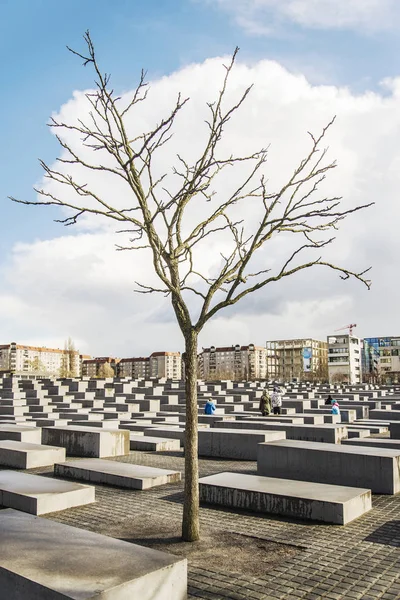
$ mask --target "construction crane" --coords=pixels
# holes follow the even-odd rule
[[[350,324],[336,330],[335,331],[335,332],[340,331],[346,329],[350,330],[349,331],[349,335],[352,336],[353,334],[353,328],[357,327],[357,324]]]

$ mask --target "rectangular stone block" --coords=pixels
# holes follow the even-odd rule
[[[99,428],[81,427],[71,427],[66,428],[56,427],[42,428],[42,443],[47,445],[60,446],[65,448],[68,455],[86,457],[106,457],[124,455],[129,453],[129,431],[125,430],[108,430]]]
[[[77,461],[70,461],[60,464],[55,464],[54,471],[55,475],[75,479],[125,488],[142,490],[161,485],[176,482],[181,480],[181,472],[162,469],[127,463],[97,459],[84,459]]]
[[[390,436],[390,438],[395,439],[399,439],[400,441],[400,422],[391,422],[389,426]]]
[[[187,600],[187,562],[172,555],[37,517],[23,514],[13,510],[0,511],[0,529],[2,533],[2,543],[0,553],[0,586],[2,598],[12,600],[173,600]]]
[[[211,428],[212,429],[198,430],[198,450],[199,456],[206,456],[218,458],[222,458],[242,460],[257,460],[257,450],[258,444],[272,440],[285,439],[285,432],[280,432],[255,430],[226,429]]]
[[[160,438],[141,435],[131,434],[130,437],[130,449],[138,451],[174,451],[180,449],[180,441],[176,439],[172,439]]]
[[[346,486],[359,487],[369,489],[376,494],[395,494],[400,491],[400,451],[362,446],[313,443],[291,440],[282,440],[258,445],[258,475]]]
[[[217,427],[223,429],[227,428],[232,429],[259,429],[286,433],[286,439],[290,439],[326,443],[338,444],[340,440],[347,437],[347,428],[341,425],[331,424],[317,425],[295,424],[275,422],[271,419],[265,421],[259,426],[251,421],[238,420],[233,423],[218,423]]]
[[[95,491],[93,487],[46,477],[14,471],[2,470],[0,474],[0,505],[36,515],[41,515],[91,503],[95,501]]]
[[[20,425],[10,425],[12,424],[4,425],[0,424],[0,440],[10,440],[23,441],[21,442],[40,444],[41,442],[42,430],[39,428]]]
[[[46,445],[26,443],[13,440],[0,441],[0,465],[13,468],[22,469],[27,469],[52,465],[58,461],[65,461],[66,453],[64,448],[47,446]]]
[[[381,448],[386,448],[398,450],[400,451],[400,439],[382,438],[370,438],[362,438],[360,439],[354,438],[342,441],[342,444],[346,445],[363,446]]]
[[[200,493],[200,501],[213,504],[259,512],[342,525],[349,523],[371,509],[371,490],[364,489],[289,480],[251,475],[225,472],[199,479]]]

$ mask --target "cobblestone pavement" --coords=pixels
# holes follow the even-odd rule
[[[250,600],[295,599],[318,600],[360,599],[367,600],[400,600],[400,493],[396,496],[373,496],[373,510],[346,527],[318,525],[208,507],[201,507],[201,525],[214,528],[254,536],[281,543],[299,546],[301,551],[257,577],[238,575],[214,569],[208,563],[201,569],[189,567],[189,598]],[[139,492],[96,485],[96,504],[51,514],[46,518],[89,530],[101,532],[105,526],[122,525],[126,519],[145,514],[160,518],[181,520],[183,483],[178,483]],[[154,453],[132,452],[127,456],[116,460],[184,471],[182,453]],[[200,475],[204,476],[224,471],[256,473],[256,463],[205,459],[200,461]],[[51,472],[50,469],[35,469],[37,473]]]

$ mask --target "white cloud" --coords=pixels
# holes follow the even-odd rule
[[[272,35],[282,31],[281,27],[288,23],[296,24],[306,28],[325,29],[346,29],[355,30],[360,34],[389,29],[399,24],[400,8],[397,0],[216,0],[217,5],[235,18],[236,22],[245,29],[248,33],[256,35]]]
[[[330,86],[312,86],[303,76],[291,74],[276,62],[262,61],[251,66],[238,64],[232,75],[229,94],[234,99],[251,83],[255,84],[248,102],[227,127],[222,149],[229,155],[231,151],[244,152],[271,144],[266,172],[271,190],[287,179],[308,147],[307,130],[317,131],[336,113],[337,121],[329,135],[330,157],[337,158],[339,166],[329,177],[324,191],[332,195],[343,194],[346,207],[375,200],[376,207],[350,218],[343,225],[336,242],[327,253],[327,258],[357,270],[372,264],[373,287],[369,293],[359,282],[344,282],[334,273],[317,269],[272,285],[226,312],[207,326],[200,340],[201,345],[255,342],[262,345],[268,339],[303,336],[323,337],[346,323],[357,322],[360,335],[398,334],[396,328],[400,291],[397,274],[400,250],[399,219],[400,150],[398,144],[400,124],[399,80],[386,81],[384,95],[371,92],[356,96],[347,89]],[[115,253],[114,244],[122,241],[109,226],[99,227],[96,218],[89,218],[79,229],[60,230],[60,238],[16,244],[2,268],[3,285],[0,295],[0,328],[7,341],[34,341],[49,345],[49,340],[61,345],[68,335],[79,341],[81,351],[95,354],[138,355],[161,349],[182,349],[182,339],[167,299],[155,295],[145,296],[133,294],[135,279],[147,283],[154,281],[148,256],[134,252]],[[142,103],[134,119],[127,124],[130,129],[158,121],[179,91],[192,98],[177,121],[174,137],[159,158],[156,167],[159,172],[170,170],[177,149],[185,157],[194,157],[205,134],[205,102],[213,99],[223,77],[222,59],[216,58],[199,65],[192,65],[154,82],[147,103]],[[127,191],[98,172],[93,176],[74,171],[74,175],[93,186],[109,200],[128,205]],[[199,266],[208,274],[218,265],[221,250],[226,248],[226,239],[210,238],[197,257]],[[85,118],[87,108],[82,93],[77,93],[60,111],[66,120]],[[288,250],[285,240],[281,238],[264,252],[260,264],[273,266]],[[216,188],[222,197],[237,183],[241,170],[230,170]],[[190,212],[188,220],[193,223],[209,206],[200,202]],[[258,212],[247,204],[240,214],[254,222]],[[85,157],[90,159],[90,151],[85,149]],[[170,175],[167,183],[174,186]]]

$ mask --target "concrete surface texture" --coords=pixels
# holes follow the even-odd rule
[[[180,441],[175,439],[161,438],[153,437],[149,436],[130,434],[130,450],[155,451],[168,451],[179,450],[180,446]]]
[[[54,468],[54,472],[56,476],[66,477],[96,483],[111,485],[123,488],[135,489],[142,490],[157,486],[180,481],[182,474],[178,471],[174,471],[124,463],[115,461],[96,459],[81,459],[83,460],[71,461],[60,464],[55,464]]]
[[[129,431],[125,430],[112,430],[98,429],[87,427],[69,427],[65,428],[57,427],[51,427],[42,429],[42,443],[55,446],[60,446],[66,448],[67,455],[87,457],[106,457],[123,455],[129,453]]]
[[[35,427],[27,427],[22,425],[10,424],[6,425],[0,424],[0,440],[13,440],[25,442],[30,443],[41,444],[41,430]]]
[[[363,487],[370,490],[374,493],[387,494],[395,494],[400,491],[400,451],[395,450],[351,445],[339,445],[305,442],[293,440],[281,440],[258,445],[258,474],[267,476],[314,482],[357,487]]]
[[[35,515],[42,515],[47,513],[61,511],[73,507],[85,505],[95,501],[95,489],[91,486],[84,485],[26,473],[4,470],[0,474],[0,505]]]
[[[0,529],[2,533],[2,543],[0,555],[0,588],[3,599],[18,600],[59,600],[63,598],[77,600],[126,600],[130,599],[151,600],[185,600],[187,596],[187,562],[167,554],[73,527],[22,514],[13,510],[0,511]]]
[[[0,465],[20,469],[27,469],[52,465],[56,462],[64,461],[66,456],[65,448],[48,446],[39,444],[26,443],[13,440],[4,440],[0,442]]]
[[[231,459],[248,460],[256,460],[258,444],[264,442],[271,440],[285,439],[285,432],[280,432],[256,430],[225,429],[215,428],[204,430],[199,430],[198,435],[198,447],[199,456],[206,456]]]
[[[303,519],[319,521],[341,525],[345,525],[372,509],[371,498],[371,491],[366,489],[314,483],[226,472],[200,479],[200,501],[220,505],[230,508],[237,508]]]

